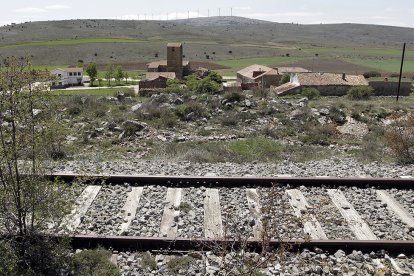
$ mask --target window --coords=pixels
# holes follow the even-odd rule
[[[81,76],[81,72],[78,72],[78,76]]]
[[[70,71],[69,76],[72,76],[72,73]]]

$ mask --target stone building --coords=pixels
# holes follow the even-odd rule
[[[186,76],[190,74],[190,65],[189,61],[183,61],[183,47],[182,43],[167,43],[167,60],[163,60],[151,62],[152,63],[147,64],[147,72],[174,72],[177,79],[182,79]]]
[[[307,87],[311,88],[315,88],[319,91],[322,96],[341,96],[345,95],[350,88],[354,86],[367,86],[369,85],[367,81],[363,75],[353,75],[342,73],[343,74],[331,73],[295,73],[291,75],[290,82],[277,87],[272,87],[272,89],[275,93],[279,95],[296,94],[300,94],[303,88]]]
[[[247,90],[254,88],[269,88],[272,86],[276,86],[280,84],[281,79],[284,74],[289,73],[310,72],[304,68],[296,67],[282,67],[272,68],[262,65],[254,64],[242,69],[237,72],[237,80],[241,85],[242,89]]]

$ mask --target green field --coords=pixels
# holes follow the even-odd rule
[[[76,45],[80,44],[101,43],[139,43],[146,42],[143,40],[130,39],[112,38],[90,38],[86,39],[76,39],[60,40],[38,41],[31,42],[27,43],[13,44],[8,45],[0,46],[0,48],[10,48],[20,47],[43,46],[55,46]]]
[[[120,87],[118,88],[105,88],[99,89],[101,88],[93,89],[88,89],[68,90],[52,90],[51,92],[52,94],[61,95],[80,95],[101,96],[113,96],[117,92],[132,92],[133,90],[132,88]]]
[[[355,58],[351,59],[344,59],[345,61],[359,65],[365,66],[373,68],[373,70],[381,71],[394,72],[399,72],[401,64],[401,60],[399,59],[360,59]],[[406,72],[414,72],[414,61],[410,60],[405,60],[404,62],[404,66],[403,71]]]
[[[312,56],[315,54],[331,56],[339,55],[342,56],[346,55],[355,56],[376,56],[380,57],[385,56],[401,57],[402,52],[402,48],[400,49],[392,48],[374,48],[356,47],[352,48],[346,47],[342,48],[330,47],[315,47],[313,48],[301,48],[301,51],[311,54]],[[414,50],[406,49],[406,57],[414,56]]]

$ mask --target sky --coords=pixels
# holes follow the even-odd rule
[[[277,22],[306,24],[353,23],[388,25],[414,28],[414,0],[395,0],[391,1],[375,0],[298,0],[294,1],[290,0],[210,0],[206,1],[192,0],[170,0],[166,1],[156,0],[120,0],[114,1],[103,0],[99,1],[75,0],[66,1],[52,0],[21,0],[17,1],[1,0],[1,8],[0,25],[30,21],[58,20],[69,19],[134,19],[161,20],[192,17],[216,16],[220,15],[225,16],[233,15]]]

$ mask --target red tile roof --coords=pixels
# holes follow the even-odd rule
[[[343,74],[327,73],[299,73],[296,74],[299,84],[303,86],[330,85],[342,85],[349,86],[368,85],[367,80],[361,75],[351,75],[345,74],[345,78],[343,78]]]
[[[176,79],[176,75],[175,72],[147,72],[146,75],[146,80],[150,80],[151,81],[160,78],[160,77],[170,79]]]

